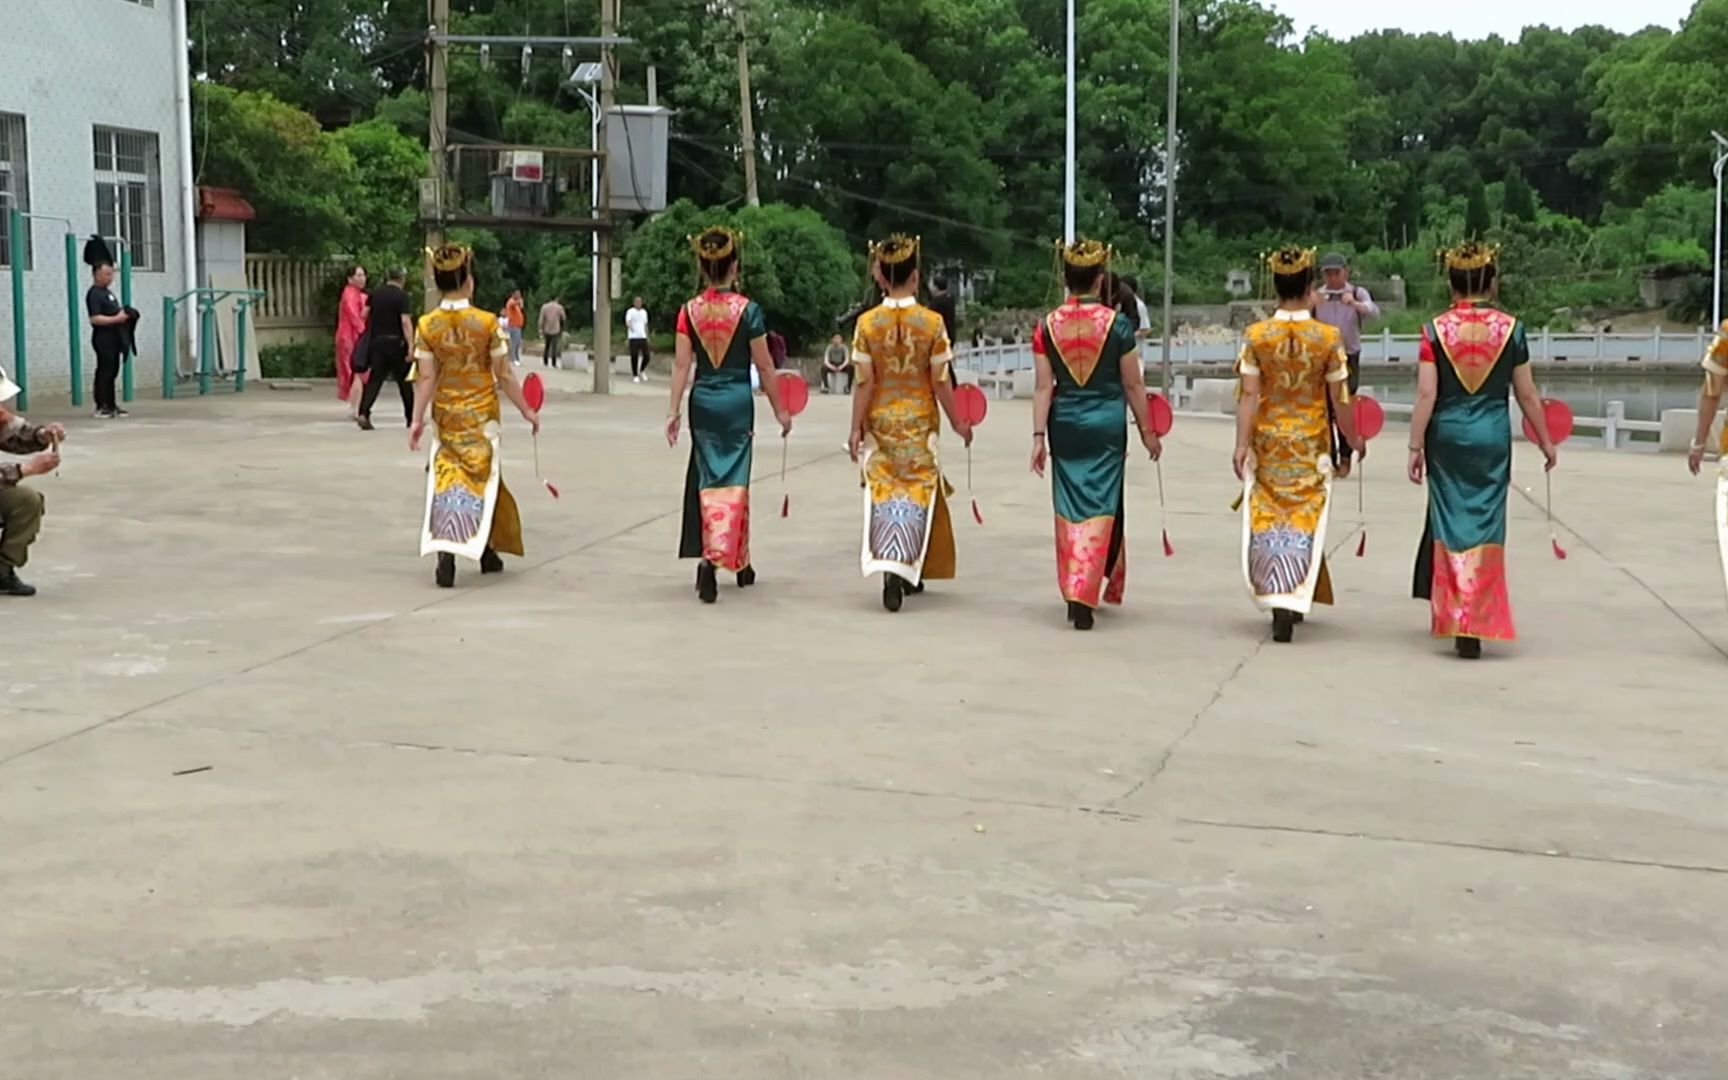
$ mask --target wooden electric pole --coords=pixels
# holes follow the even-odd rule
[[[747,206],[760,206],[757,178],[756,148],[753,118],[753,108],[749,72],[745,0],[735,0],[734,7],[738,33],[738,72],[740,96],[741,129]]]
[[[613,360],[612,335],[612,265],[613,249],[610,223],[609,160],[602,159],[597,204],[599,250],[595,268],[594,339],[592,378],[592,393],[609,395]],[[606,44],[601,47],[602,71],[600,85],[597,147],[603,154],[608,146],[609,115],[614,105],[616,65],[614,46]],[[601,37],[608,40],[615,36],[618,0],[600,0]]]
[[[443,217],[445,209],[448,115],[448,44],[445,38],[449,31],[450,0],[428,0],[431,31],[428,41],[428,88],[430,103],[428,143],[429,161],[429,177],[434,187],[433,210],[425,232],[425,247],[435,249],[444,243]],[[437,293],[429,260],[425,260],[424,281],[427,309],[435,306]]]

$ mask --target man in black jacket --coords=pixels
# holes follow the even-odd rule
[[[937,275],[932,279],[930,300],[928,307],[941,317],[951,350],[956,343],[957,302],[950,290],[950,284],[945,275]],[[951,385],[958,386],[953,364],[949,365],[949,377]]]
[[[356,419],[362,430],[375,430],[371,420],[372,408],[386,380],[395,381],[404,407],[405,426],[412,426],[413,406],[413,390],[406,378],[409,368],[409,352],[414,333],[409,298],[405,290],[406,270],[398,266],[388,272],[387,282],[370,295],[366,337],[370,372]]]

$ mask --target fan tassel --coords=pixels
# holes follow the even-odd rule
[[[1167,529],[1163,531],[1162,538],[1163,549],[1165,557],[1173,557],[1175,554],[1175,549],[1169,537]]]
[[[1557,537],[1551,536],[1551,543],[1554,556],[1560,560],[1564,560],[1568,558],[1568,552],[1559,544]]]
[[[790,498],[789,493],[784,496],[780,515],[783,519],[789,517],[790,507]]]
[[[550,480],[543,480],[543,484],[551,495],[556,499],[561,497],[558,489]]]
[[[971,503],[972,513],[976,523],[980,526],[984,524],[984,520],[976,498],[972,498]]]
[[[1365,556],[1367,537],[1367,533],[1365,529],[1361,535],[1356,552],[1356,557],[1360,558]]]

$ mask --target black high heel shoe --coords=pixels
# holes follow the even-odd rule
[[[1457,637],[1455,641],[1455,649],[1457,654],[1461,659],[1472,660],[1480,659],[1482,652],[1482,644],[1480,638],[1470,637]]]
[[[1273,641],[1279,643],[1288,643],[1292,641],[1296,619],[1296,613],[1283,609],[1275,609],[1272,614],[1273,618]]]
[[[756,584],[757,576],[753,566],[747,565],[736,574],[736,583],[739,588],[749,588]]]
[[[435,581],[438,587],[447,589],[453,587],[455,581],[456,571],[455,555],[448,553],[438,553],[435,575]]]
[[[1089,631],[1093,628],[1095,620],[1095,613],[1093,609],[1083,603],[1074,602],[1070,604],[1072,622],[1075,630],[1080,631]]]
[[[697,590],[699,598],[704,604],[714,604],[717,600],[718,592],[716,571],[712,563],[705,560],[699,564],[697,579]]]
[[[904,583],[897,575],[885,572],[884,577],[882,601],[884,608],[890,612],[898,612],[902,608]]]
[[[480,561],[480,567],[482,574],[489,574],[500,573],[505,569],[501,558],[494,549],[488,546],[483,551]]]

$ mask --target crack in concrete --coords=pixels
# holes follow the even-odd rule
[[[1242,831],[1267,832],[1466,850],[1545,859],[1718,875],[1728,875],[1728,867],[1704,863],[1682,863],[1550,850],[1542,850],[1483,842],[1409,837],[1361,831],[1345,831],[1324,828],[1249,822],[1237,822],[1176,816],[1169,820],[1182,825]]]
[[[154,709],[192,696],[236,678],[244,676],[317,649],[442,604],[477,594],[467,591],[441,590],[426,601],[382,619],[352,626],[305,645],[223,674],[200,684],[139,705],[86,726],[0,758],[0,768],[39,752],[101,730]],[[581,555],[590,550],[682,513],[680,508],[662,512],[522,568],[513,577],[519,579],[544,568]],[[826,462],[841,454],[836,450],[792,466],[787,472],[793,472]],[[763,477],[752,477],[752,483],[773,474],[765,473]],[[500,584],[508,588],[509,581]]]
[[[1605,564],[1629,579],[1706,645],[1728,660],[1728,649],[1706,634],[1704,630],[1681,613],[1663,596],[1628,567],[1611,558],[1584,534],[1558,515],[1553,515],[1550,520],[1569,533],[1586,549],[1596,556]],[[1531,506],[1547,514],[1547,506],[1535,499],[1533,492],[1513,482],[1512,486]]]
[[[866,794],[877,794],[1017,808],[1103,815],[1138,820],[1137,816],[1085,806],[975,794],[947,792],[844,781],[778,776],[740,771],[632,760],[400,740],[331,739],[262,729],[213,727],[142,719],[137,726],[184,734],[205,734],[231,737],[248,736],[362,750],[400,750],[527,762],[628,769],[668,776],[813,787]]]
[[[1157,781],[1164,773],[1178,749],[1195,733],[1204,717],[1217,705],[1229,687],[1261,652],[1265,644],[1263,637],[1249,652],[1245,653],[1234,668],[1216,685],[1212,694],[1204,705],[1194,713],[1185,729],[1168,744],[1148,774],[1132,786],[1128,791],[1107,801],[1105,805],[1113,807],[1131,798]]]
[[[1208,701],[1194,714],[1185,730],[1167,746],[1149,773],[1126,792],[1107,801],[1104,807],[1113,807],[1131,798],[1150,786],[1164,774],[1176,752],[1197,730],[1202,720],[1222,698],[1229,687],[1263,651],[1270,637],[1264,636],[1257,640],[1256,644],[1216,686]],[[1334,558],[1364,526],[1360,526],[1348,533],[1327,552],[1326,558]]]
[[[177,733],[290,740],[349,749],[396,750],[601,768],[624,768],[662,775],[726,781],[812,787],[827,790],[1069,814],[1136,825],[1155,822],[1198,828],[1273,833],[1481,852],[1521,857],[1727,876],[1728,866],[1544,850],[1484,842],[1401,836],[1374,832],[1258,822],[1244,822],[1122,810],[1115,805],[1122,797],[1095,805],[1058,803],[820,779],[786,777],[649,762],[391,740],[339,740],[258,729],[234,729],[143,720],[142,726]]]

